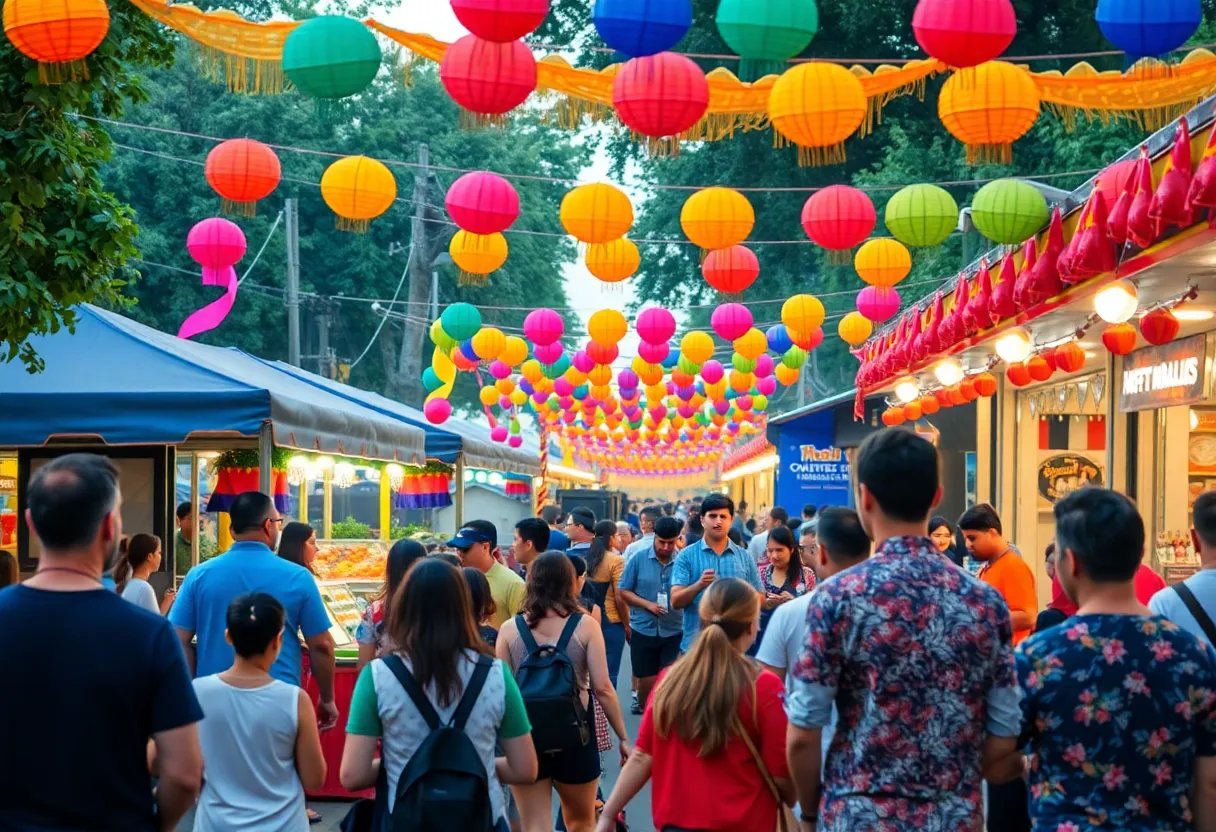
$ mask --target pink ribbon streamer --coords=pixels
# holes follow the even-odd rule
[[[202,285],[207,286],[222,286],[226,290],[224,295],[191,314],[183,323],[178,333],[179,338],[188,339],[201,333],[215,329],[222,323],[230,312],[235,302],[238,286],[237,274],[232,266],[219,270],[204,268],[202,274]]]

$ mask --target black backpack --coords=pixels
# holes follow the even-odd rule
[[[449,725],[442,725],[435,710],[411,672],[397,655],[391,654],[383,660],[397,678],[429,726],[430,732],[406,765],[398,781],[394,806],[386,832],[449,832],[457,829],[470,832],[490,832],[495,824],[491,805],[486,767],[472,740],[463,731],[494,661],[489,656],[479,656],[477,664]]]
[[[516,615],[517,628],[528,653],[515,672],[515,677],[532,726],[532,737],[537,753],[552,752],[585,746],[590,741],[591,733],[586,709],[582,703],[573,664],[565,651],[581,619],[581,613],[569,617],[556,645],[538,645],[522,615]]]

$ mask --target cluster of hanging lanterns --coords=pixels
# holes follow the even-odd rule
[[[559,217],[563,228],[585,248],[584,262],[589,272],[600,281],[609,284],[619,283],[633,276],[640,269],[641,259],[638,247],[625,236],[632,226],[634,219],[633,207],[627,195],[617,187],[603,183],[594,183],[576,187],[567,193],[561,203]]]
[[[461,109],[462,122],[476,124],[502,124],[507,113],[521,105],[536,88],[537,64],[532,52],[522,40],[542,24],[549,11],[549,0],[516,0],[488,3],[483,0],[451,0],[452,11],[470,33],[449,46],[440,65],[440,81],[449,95]]]
[[[445,195],[445,209],[460,230],[453,236],[449,244],[449,253],[460,272],[460,284],[485,285],[487,278],[507,261],[509,247],[503,232],[510,228],[520,214],[520,200],[515,188],[504,178],[494,173],[478,171],[465,174],[456,180]]]

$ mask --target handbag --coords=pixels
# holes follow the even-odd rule
[[[613,746],[610,731],[610,726],[605,713],[597,698],[593,694],[592,699],[594,715],[594,724],[598,751],[603,752],[611,750]]]
[[[738,729],[770,792],[776,800],[778,808],[778,816],[776,828],[776,832],[798,832],[800,825],[791,808],[785,804],[781,796],[776,783],[766,766],[750,736],[736,714],[735,721]]]

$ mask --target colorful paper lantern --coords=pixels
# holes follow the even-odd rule
[[[939,117],[948,131],[966,146],[968,163],[990,162],[1009,164],[1012,159],[1012,143],[1029,131],[1039,116],[1040,100],[1034,81],[1026,70],[1008,63],[991,60],[976,67],[973,72],[954,74],[947,79],[940,92],[938,102]]]
[[[985,398],[994,396],[998,388],[998,383],[996,377],[988,372],[984,372],[975,376],[972,380],[975,392],[980,396]]]
[[[682,356],[699,365],[703,364],[712,357],[715,349],[712,337],[702,331],[693,330],[685,334],[681,340],[680,351]]]
[[[826,314],[823,304],[814,295],[800,294],[793,296],[786,300],[782,307],[781,314],[782,323],[792,332],[808,333],[823,324]]]
[[[903,407],[893,406],[883,411],[881,418],[884,425],[890,427],[895,427],[904,423],[906,419]]]
[[[741,293],[753,284],[760,272],[759,260],[752,251],[744,246],[738,245],[727,248],[709,251],[702,265],[702,273],[707,283],[716,290],[725,294],[734,295]]]
[[[680,222],[685,235],[695,244],[706,250],[726,249],[741,243],[750,235],[755,223],[754,209],[746,197],[737,191],[720,187],[712,187],[697,191],[685,201],[681,211]]]
[[[522,104],[536,87],[537,65],[530,49],[520,40],[499,44],[468,34],[447,47],[440,65],[440,80],[451,98],[478,123],[502,123],[504,115]]]
[[[1147,342],[1153,345],[1164,345],[1173,340],[1178,334],[1180,327],[1180,322],[1171,310],[1161,308],[1150,311],[1140,319],[1140,331]]]
[[[802,211],[801,222],[805,232],[813,242],[825,249],[838,252],[847,251],[864,242],[876,225],[876,212],[870,197],[856,188],[843,185],[832,185],[815,192],[805,203]]]
[[[45,83],[61,83],[88,75],[80,63],[102,43],[108,31],[110,20],[109,8],[103,0],[5,0],[3,7],[3,28],[14,48],[22,54],[38,62],[40,82]]]
[[[1103,344],[1109,352],[1115,355],[1127,355],[1135,349],[1137,337],[1136,327],[1130,323],[1111,324],[1103,331],[1102,338]]]
[[[371,220],[385,213],[394,203],[397,193],[396,182],[388,168],[379,161],[363,156],[354,156],[341,159],[330,165],[323,174],[320,187],[324,201],[338,217],[337,225],[339,229],[362,232],[367,229]]]
[[[431,398],[424,405],[424,416],[430,423],[438,425],[444,423],[450,416],[452,411],[452,407],[449,401],[444,398]]]
[[[1084,366],[1086,358],[1084,349],[1074,342],[1068,342],[1056,348],[1052,358],[1056,366],[1061,372],[1068,373],[1076,372]]]
[[[458,227],[473,234],[484,235],[500,233],[508,229],[518,217],[520,212],[520,200],[515,188],[504,178],[496,174],[482,171],[475,171],[459,177],[447,191],[444,201],[447,212]]]
[[[842,340],[852,346],[859,346],[871,337],[873,330],[873,323],[858,312],[850,312],[841,319],[838,325],[838,333]]]
[[[751,312],[743,304],[733,303],[724,303],[715,308],[711,316],[711,326],[716,334],[725,340],[730,341],[740,337],[751,328],[754,320]]]
[[[517,366],[527,359],[528,353],[528,348],[527,343],[521,338],[517,336],[507,336],[501,353],[498,357],[498,360],[509,367],[513,367]]]
[[[439,320],[445,333],[451,338],[459,342],[470,339],[482,329],[482,319],[479,310],[471,304],[460,302],[449,305],[442,313]]]
[[[652,56],[633,58],[619,69],[613,81],[613,104],[620,121],[634,132],[651,139],[650,148],[654,152],[674,150],[674,142],[660,140],[676,137],[694,127],[705,116],[709,100],[709,86],[704,72],[690,58],[670,52],[663,52]]]
[[[640,339],[646,344],[660,344],[667,347],[667,342],[674,334],[676,327],[676,322],[674,316],[669,310],[657,307],[652,307],[642,311],[638,316],[636,323],[636,330]]]
[[[235,223],[223,218],[216,217],[203,220],[193,226],[188,234],[186,246],[189,254],[204,269],[219,270],[232,266],[244,256],[247,246],[245,235]]]
[[[808,352],[812,351],[818,347],[824,340],[824,333],[821,326],[810,329],[806,332],[790,330],[789,335],[793,341],[794,345]]]
[[[792,368],[787,366],[783,363],[777,365],[774,371],[774,375],[779,383],[787,387],[797,383],[800,376],[800,370],[796,368]]]
[[[617,283],[632,277],[640,267],[641,261],[639,248],[631,241],[623,237],[610,242],[588,246],[585,261],[588,271],[596,278],[606,283]]]
[[[863,126],[869,102],[860,81],[848,70],[840,65],[827,63],[803,63],[790,68],[773,84],[768,103],[768,114],[778,137],[798,146],[800,165],[822,165],[845,162],[844,141]]]
[[[281,166],[277,155],[266,145],[250,139],[231,139],[218,144],[208,153],[204,170],[205,177],[210,185],[224,200],[224,209],[252,216],[257,202],[274,191],[281,179]]]
[[[593,11],[593,21],[600,38],[611,48],[632,58],[653,55],[673,49],[692,26],[692,0],[596,0]]]
[[[1132,61],[1139,58],[1162,56],[1185,44],[1195,32],[1202,21],[1202,8],[1200,0],[1098,0],[1095,17],[1101,31],[1112,44],[1125,52]]]
[[[620,189],[608,184],[596,183],[575,187],[563,197],[559,213],[562,226],[572,236],[581,242],[590,245],[607,243],[622,237],[628,232],[634,222],[634,212],[629,199]]]
[[[290,32],[283,46],[282,65],[285,77],[303,94],[320,99],[339,99],[362,92],[371,84],[380,68],[382,56],[378,41],[372,31],[363,22],[345,16],[323,15],[305,21]]]
[[[601,345],[610,345],[615,346],[626,334],[628,327],[627,321],[622,313],[615,309],[602,309],[592,314],[588,322],[588,333],[593,341]]]
[[[732,340],[732,346],[735,352],[749,360],[755,361],[767,351],[768,343],[765,334],[758,329],[751,328],[738,337]]]
[[[1035,355],[1025,362],[1026,369],[1030,377],[1033,381],[1040,382],[1047,381],[1053,373],[1053,369],[1050,363],[1041,355]]]
[[[1014,363],[1009,365],[1006,371],[1006,377],[1013,386],[1018,387],[1023,387],[1031,383],[1032,379],[1026,365],[1022,363]]]
[[[1045,197],[1029,183],[1014,179],[1002,179],[985,184],[975,195],[972,206],[972,218],[976,228],[988,239],[999,244],[1018,245],[1033,236],[1046,225],[1049,219],[1049,210]]]
[[[534,344],[538,346],[546,346],[559,341],[564,333],[564,323],[561,317],[556,311],[546,308],[541,308],[532,311],[526,316],[523,327],[525,337]]]
[[[487,41],[506,42],[517,40],[533,32],[542,24],[549,11],[549,0],[451,0],[451,7],[458,21],[474,35]]]
[[[819,27],[819,17],[815,0],[720,0],[715,19],[718,31],[726,45],[741,57],[738,76],[745,80],[755,80],[765,75],[782,71],[784,62],[798,55],[809,46]]]
[[[888,202],[885,209],[885,223],[892,236],[906,245],[918,247],[932,247],[942,244],[957,227],[959,210],[954,198],[943,188],[930,184],[917,184],[905,187],[896,193]]]
[[[867,319],[875,323],[881,323],[887,321],[897,313],[902,302],[898,291],[892,288],[875,286],[868,286],[860,291],[856,300],[858,312]]]
[[[1015,11],[1009,0],[919,0],[913,15],[912,28],[917,42],[926,53],[953,68],[973,67],[999,57],[1011,43],[1017,31]]]
[[[453,261],[461,271],[459,285],[485,285],[487,276],[503,266],[508,258],[509,250],[508,244],[504,236],[499,233],[482,236],[459,229],[449,243],[449,253]]]
[[[769,349],[778,354],[784,353],[793,343],[789,330],[784,324],[778,324],[769,328],[766,334],[766,339],[768,343]]]
[[[870,240],[861,246],[854,259],[854,267],[861,279],[870,286],[893,287],[906,278],[912,267],[911,254],[903,244],[895,240],[884,238]]]

